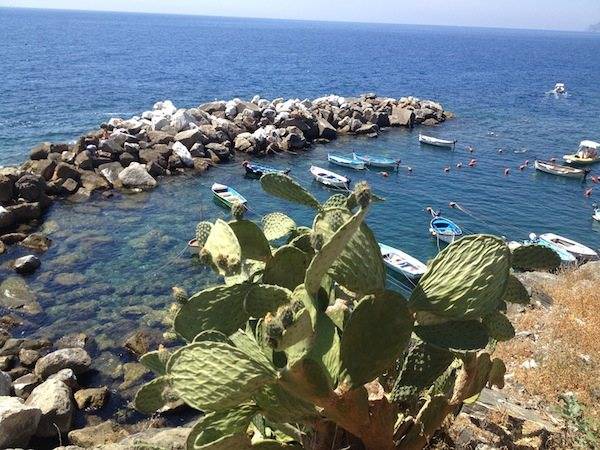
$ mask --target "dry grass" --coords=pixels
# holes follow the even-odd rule
[[[549,283],[543,288],[554,300],[554,305],[548,310],[533,307],[525,312],[511,317],[517,332],[528,332],[526,336],[519,336],[515,339],[498,347],[498,355],[506,362],[509,371],[514,377],[511,384],[523,386],[524,390],[546,404],[555,405],[566,391],[575,393],[580,403],[585,405],[586,415],[595,422],[600,421],[600,273],[594,276],[590,271],[583,269],[562,273],[559,282]],[[534,359],[539,367],[531,369],[522,368],[522,363],[529,359]]]

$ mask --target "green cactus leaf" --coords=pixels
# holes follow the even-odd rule
[[[159,376],[165,375],[166,371],[166,364],[170,356],[170,354],[167,350],[164,349],[156,351],[152,351],[141,356],[139,362],[154,373]]]
[[[230,286],[221,286],[204,290],[192,296],[186,304],[182,305],[174,320],[174,330],[188,342],[193,340],[200,332],[208,330],[216,330],[228,335],[234,332],[245,324],[249,317],[243,308],[243,302],[246,295],[251,286],[250,284],[239,284]]]
[[[267,419],[277,423],[291,423],[304,422],[319,416],[314,405],[290,394],[279,385],[275,383],[266,386],[253,397],[255,401],[260,408],[261,412]]]
[[[375,294],[366,296],[357,304],[345,327],[341,342],[341,359],[344,374],[353,388],[359,387],[373,380],[386,370],[390,368],[405,350],[409,342],[413,327],[413,319],[406,305],[406,300],[398,293],[391,291],[382,291]]]
[[[238,330],[230,336],[230,338],[234,346],[241,350],[252,359],[261,363],[268,367],[272,366],[272,363],[268,356],[265,354],[253,335],[246,331]]]
[[[469,321],[453,321],[434,325],[416,326],[414,329],[415,334],[423,341],[440,348],[462,351],[476,350],[485,348],[489,341],[489,336],[485,327],[479,321],[471,320]]]
[[[165,376],[161,376],[142,386],[135,395],[134,406],[136,410],[144,414],[151,415],[166,405],[167,401],[162,394],[168,386],[168,378]]]
[[[238,220],[229,222],[229,225],[236,236],[241,248],[241,259],[251,259],[266,262],[271,256],[271,249],[268,241],[260,228],[254,222],[247,220]]]
[[[522,284],[518,278],[513,275],[510,275],[508,281],[506,290],[504,295],[503,300],[507,302],[519,304],[529,304],[531,299],[528,291],[526,287]]]
[[[328,221],[324,220],[320,222],[323,226],[323,231],[318,231],[326,240],[323,246],[316,254],[308,268],[304,282],[306,290],[310,295],[316,295],[320,287],[323,278],[343,252],[347,245],[359,229],[366,214],[366,209],[361,209],[332,234],[328,240],[323,234],[326,232]],[[327,217],[333,217],[332,212]]]
[[[488,382],[490,373],[493,366],[489,353],[483,352],[477,356],[477,359],[475,363],[476,370],[475,377],[472,383],[464,401],[465,404],[474,404],[479,398],[482,391]]]
[[[510,266],[510,251],[504,241],[497,237],[485,235],[473,235],[464,237],[450,245],[435,258],[411,295],[409,305],[412,310],[433,312],[437,315],[462,320],[481,317],[495,310],[506,289]]]
[[[488,378],[488,382],[491,387],[495,386],[500,389],[503,389],[505,384],[505,377],[507,369],[504,363],[501,359],[495,358],[492,363]]]
[[[517,247],[512,252],[512,265],[514,269],[530,271],[541,270],[552,271],[560,267],[562,261],[560,257],[555,251],[548,247],[536,244],[530,244]]]
[[[308,255],[314,255],[314,250],[312,247],[310,239],[310,233],[303,233],[290,240],[289,244],[303,251]]]
[[[333,194],[322,206],[323,210],[331,208],[347,208],[347,204],[348,196],[344,194]]]
[[[221,342],[225,343],[232,344],[232,343],[228,336],[221,332],[216,330],[206,330],[201,332],[195,336],[192,342],[199,342],[206,341],[217,342]]]
[[[232,228],[225,221],[218,219],[213,227],[211,232],[204,246],[201,251],[201,257],[205,260],[204,258],[210,258],[213,266],[222,276],[229,276],[237,274],[241,270],[242,252],[240,244]]]
[[[314,196],[288,176],[283,174],[272,173],[263,175],[260,180],[263,190],[270,194],[283,199],[289,201],[308,206],[314,209],[318,209],[320,206],[319,202],[314,197]]]
[[[482,322],[487,330],[490,337],[499,342],[507,341],[515,337],[515,330],[511,322],[505,315],[498,311],[494,311],[484,317]]]
[[[288,289],[274,285],[262,284],[256,284],[248,292],[243,303],[244,308],[250,317],[259,318],[263,317],[268,313],[274,313],[281,306],[289,303],[292,297],[292,292]]]
[[[274,285],[293,290],[304,281],[304,277],[308,266],[310,262],[308,255],[292,245],[284,245],[277,250],[267,264],[263,276],[263,283]]]
[[[414,442],[420,441],[423,433],[428,438],[436,431],[437,431],[447,415],[449,411],[449,400],[443,395],[437,395],[427,399],[427,400],[420,410],[415,420],[415,424],[411,427],[407,434],[403,436],[399,443],[399,448],[417,448]],[[423,447],[420,443],[418,448]]]
[[[225,343],[204,341],[184,346],[173,354],[169,361],[169,374],[173,391],[190,406],[197,409],[217,411],[235,407],[246,401],[267,384],[275,381],[276,372],[273,368],[251,358],[241,350]]]
[[[197,243],[200,250],[205,244],[212,230],[213,226],[211,222],[204,221],[198,223],[196,227],[196,235],[195,233]]]
[[[277,347],[279,351],[285,350],[307,339],[312,334],[313,330],[311,318],[306,308],[294,313],[294,318],[292,324],[285,329]]]
[[[250,440],[246,433],[252,419],[258,412],[258,408],[255,404],[247,403],[226,411],[210,412],[199,419],[188,436],[186,446],[189,450],[202,449],[219,450],[242,449],[249,448],[250,444]]]
[[[350,316],[350,311],[348,306],[346,302],[340,299],[338,299],[331,305],[327,308],[326,313],[331,319],[339,329],[343,331],[346,323]]]
[[[395,402],[410,403],[418,399],[419,395],[433,384],[447,369],[454,359],[453,354],[447,350],[438,348],[421,341],[418,341],[411,349],[405,358],[401,372],[396,380],[391,396],[391,400]]]
[[[264,216],[262,219],[263,231],[266,238],[270,241],[274,241],[288,236],[296,227],[295,221],[284,213],[274,212]]]

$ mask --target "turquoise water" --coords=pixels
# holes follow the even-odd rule
[[[587,200],[582,192],[592,185],[517,169],[527,159],[558,157],[575,149],[580,139],[600,139],[600,36],[593,34],[252,20],[214,18],[0,9],[0,87],[0,165],[22,161],[33,144],[46,140],[69,140],[113,116],[131,116],[151,107],[155,101],[170,98],[179,106],[192,106],[214,98],[251,97],[315,97],[326,94],[356,95],[368,91],[391,96],[415,95],[440,101],[458,117],[429,132],[459,140],[455,152],[420,146],[417,141],[418,130],[387,130],[378,139],[342,138],[328,146],[317,146],[298,156],[284,156],[267,163],[292,169],[292,174],[323,201],[332,193],[312,182],[307,170],[313,163],[327,168],[326,152],[349,153],[353,150],[396,157],[413,168],[385,178],[372,171],[361,173],[335,168],[355,180],[366,179],[386,201],[373,207],[368,219],[379,240],[426,260],[437,253],[437,245],[428,235],[427,205],[439,209],[469,232],[498,233],[512,239],[524,239],[529,232],[556,232],[600,248],[600,227],[591,220],[592,204],[598,198],[600,187]],[[55,243],[42,258],[42,269],[25,280],[37,297],[41,312],[30,316],[21,331],[57,337],[71,331],[85,331],[96,337],[98,354],[126,361],[120,346],[124,336],[141,325],[161,330],[161,319],[173,284],[195,291],[216,281],[215,277],[186,252],[185,245],[198,221],[225,217],[227,213],[213,202],[208,188],[215,180],[233,186],[248,198],[253,218],[274,210],[284,210],[302,224],[310,224],[311,211],[265,196],[257,181],[244,178],[240,160],[216,167],[201,177],[184,176],[163,180],[154,192],[137,195],[120,195],[108,200],[97,198],[85,203],[56,202],[47,215],[45,228]],[[0,258],[0,280],[13,275],[6,264],[25,251],[15,246]],[[566,81],[571,96],[558,99],[543,94],[558,81]],[[470,216],[447,206],[453,200],[471,212]],[[476,168],[465,167],[473,156],[479,161]],[[474,155],[465,150],[467,144],[476,148]]]

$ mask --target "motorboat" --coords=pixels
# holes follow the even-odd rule
[[[600,161],[600,157],[599,153],[600,149],[600,143],[594,141],[588,140],[583,140],[580,144],[578,149],[576,153],[572,154],[564,155],[563,158],[568,164],[576,164],[583,165],[592,164]]]

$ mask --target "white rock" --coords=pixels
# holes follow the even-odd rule
[[[162,115],[153,115],[152,120],[151,128],[155,131],[160,131],[169,126],[170,124],[170,120],[166,117]]]
[[[112,118],[108,121],[108,125],[109,125],[113,127],[119,127],[120,125],[123,121],[121,118]]]
[[[534,359],[528,359],[522,363],[521,366],[523,368],[528,370],[530,369],[534,369],[538,367],[538,365]]]
[[[37,430],[41,415],[41,411],[39,408],[25,405],[21,399],[14,397],[0,397],[0,448],[26,447],[30,439]]]
[[[55,379],[46,381],[34,389],[26,401],[26,405],[38,408],[42,411],[42,416],[37,427],[36,436],[43,437],[47,437],[56,436],[57,432],[56,427],[63,433],[70,431],[73,412],[72,391],[66,384],[59,380]]]
[[[63,369],[72,369],[77,374],[82,374],[89,370],[91,363],[91,359],[87,351],[81,348],[64,348],[50,353],[39,359],[36,363],[34,372],[43,379],[45,379]]]
[[[118,162],[113,162],[104,164],[99,167],[101,175],[113,186],[118,180],[118,176],[123,169],[122,165]]]
[[[5,372],[0,371],[0,397],[7,396],[11,395],[12,385],[12,380],[9,374]]]
[[[142,119],[151,120],[152,120],[153,116],[153,112],[151,111],[146,111],[142,113]]]
[[[152,107],[156,111],[161,111],[166,115],[170,116],[174,114],[177,110],[177,109],[173,103],[169,100],[164,100],[166,101],[158,102]]]
[[[256,104],[258,105],[261,99],[259,95],[256,95],[252,98],[251,103]]]
[[[238,112],[238,111],[237,105],[239,104],[232,100],[227,102],[225,108],[225,114],[227,118],[233,119],[237,116]]]
[[[178,132],[189,129],[190,125],[196,122],[194,117],[184,109],[181,109],[176,112],[173,115],[169,124]]]
[[[265,99],[261,99],[258,103],[259,108],[263,109],[268,107],[272,104],[267,100]]]
[[[124,186],[134,188],[149,189],[155,187],[157,184],[156,180],[149,174],[144,165],[134,162],[118,174],[119,179]]]
[[[174,142],[172,149],[174,154],[176,154],[187,167],[194,167],[194,162],[190,152],[181,142]]]

